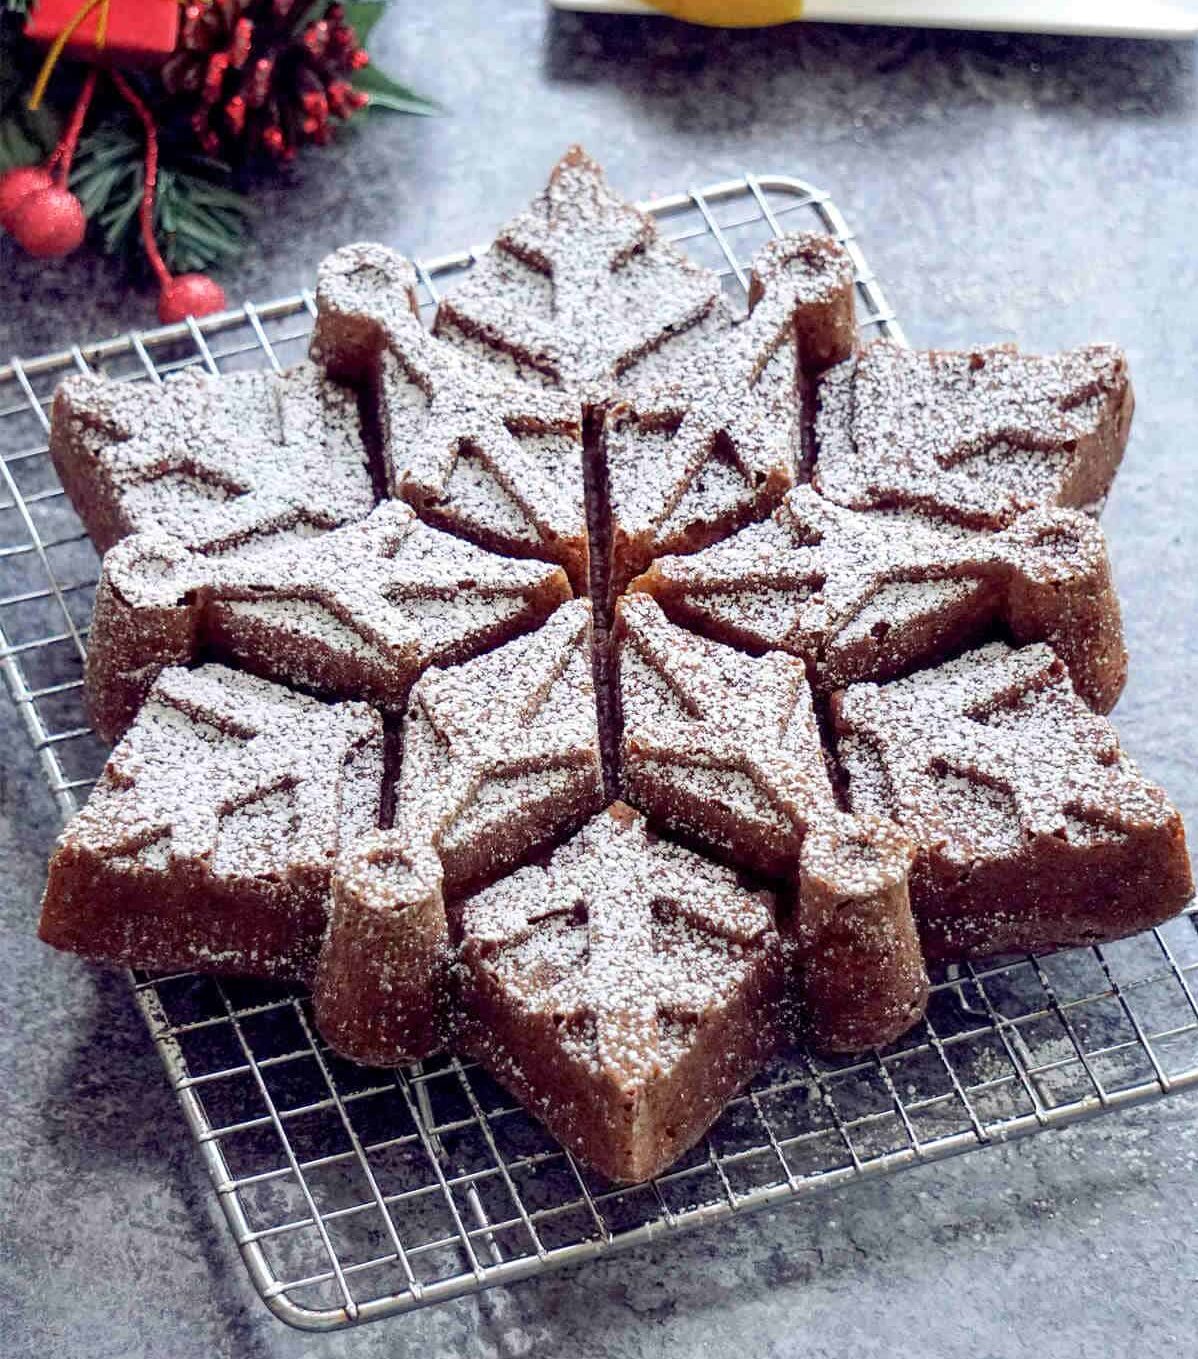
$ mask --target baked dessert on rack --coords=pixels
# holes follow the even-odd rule
[[[97,729],[124,738],[52,858],[40,933],[92,959],[310,981],[320,1031],[342,1054],[385,1066],[450,1048],[473,1054],[583,1159],[617,1180],[654,1175],[685,1151],[785,1041],[846,1053],[893,1041],[922,1016],[932,962],[1114,938],[1166,919],[1193,890],[1180,817],[1123,753],[1104,717],[1122,689],[1127,658],[1097,510],[1121,459],[1133,407],[1125,359],[1106,345],[1035,357],[1005,346],[958,353],[909,351],[886,340],[855,349],[852,263],[840,242],[801,234],[776,240],[754,260],[740,308],[641,211],[618,198],[583,151],[571,149],[537,198],[439,307],[432,335],[418,315],[419,272],[383,246],[347,246],[320,269],[312,360],[285,374],[183,375],[160,387],[77,377],[56,397],[50,446],[68,494],[105,559],[90,640],[88,683]]]

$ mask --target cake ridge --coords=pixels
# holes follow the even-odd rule
[[[612,589],[620,590],[656,556],[675,551],[694,551],[769,513],[800,475],[805,413],[802,379],[851,354],[854,334],[854,273],[848,253],[830,237],[803,232],[774,240],[754,257],[750,279],[748,316],[682,356],[666,376],[632,382],[608,409],[604,422],[603,446],[612,534]]]
[[[463,940],[457,967],[462,1004],[457,1021],[459,1040],[546,1121],[561,1140],[616,1181],[637,1181],[658,1173],[703,1134],[725,1102],[775,1052],[781,1037],[782,950],[770,893],[746,889],[729,869],[653,835],[637,812],[617,802],[594,818],[540,866],[520,869],[465,903]]]
[[[853,508],[912,508],[968,527],[1003,528],[1021,511],[1042,504],[1085,507],[1099,503],[1108,491],[1124,452],[1134,405],[1125,356],[1113,345],[1090,345],[1045,356],[1022,353],[1009,344],[958,352],[913,350],[880,338],[822,377],[818,389],[814,485],[826,497]]]
[[[499,865],[516,860],[547,838],[567,833],[602,800],[602,780],[591,657],[592,611],[588,600],[574,600],[560,606],[538,629],[459,666],[429,668],[413,689],[404,721],[404,754],[396,784],[394,826],[441,853],[447,892],[454,893],[490,874]],[[526,781],[544,775],[551,781],[539,794]]]
[[[776,651],[757,658],[711,641],[668,621],[655,601],[643,594],[626,596],[617,607],[620,693],[625,718],[621,744],[626,797],[646,812],[715,845],[755,870],[784,879],[797,864],[802,837],[812,822],[836,812],[803,663]]]
[[[382,779],[382,729],[377,714],[362,702],[328,705],[240,671],[210,664],[191,671],[172,667],[162,672],[135,724],[115,749],[88,801],[62,831],[52,857],[38,932],[43,941],[90,957],[150,968],[227,970],[287,979],[304,979],[314,964],[326,923],[329,875],[336,850],[376,824]]]
[[[218,377],[193,367],[171,375],[160,385],[115,381],[91,373],[67,377],[54,394],[49,447],[54,467],[98,550],[103,552],[127,534],[149,527],[165,529],[189,547],[213,556],[250,553],[281,531],[322,531],[365,517],[374,502],[356,403],[350,391],[327,378],[313,363],[302,363],[284,373],[240,372]]]
[[[883,685],[860,683],[834,696],[832,708],[853,809],[897,820],[918,845],[912,896],[928,956],[943,957],[1075,945],[1134,932],[1172,916],[1194,890],[1181,820],[1160,789],[1148,781],[1122,752],[1113,726],[1078,699],[1061,660],[1043,643],[1017,649],[996,641],[940,666]]]
[[[362,520],[296,545],[287,543],[263,549],[248,558],[220,559],[191,552],[164,533],[149,531],[126,538],[104,557],[86,666],[89,701],[96,728],[110,737],[124,730],[163,664],[195,663],[202,658],[231,659],[252,670],[330,696],[368,698],[390,712],[402,708],[411,684],[431,662],[463,659],[541,622],[571,592],[563,570],[549,563],[498,556],[427,525],[404,502],[387,501]]]
[[[982,631],[1002,625],[1019,641],[1048,640],[1068,664],[1076,687],[1097,710],[1108,711],[1120,694],[1127,669],[1119,609],[1102,532],[1092,518],[1078,511],[1045,506],[1028,509],[1001,531],[972,530],[907,511],[850,509],[822,496],[811,485],[792,488],[772,517],[695,554],[660,557],[629,589],[651,593],[677,619],[730,644],[758,652],[775,646],[805,659],[816,688],[823,692],[865,679],[884,679],[935,663],[982,640]]]

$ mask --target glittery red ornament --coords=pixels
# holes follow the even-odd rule
[[[179,322],[189,315],[199,318],[221,311],[226,307],[226,298],[223,290],[214,280],[200,273],[190,273],[177,276],[165,283],[160,294],[158,309],[159,319],[164,325]]]
[[[28,254],[38,258],[53,258],[68,255],[82,243],[86,230],[86,219],[80,200],[66,188],[54,185],[30,193],[21,200],[14,214],[11,230],[15,239]]]
[[[40,166],[27,166],[10,170],[0,177],[0,226],[11,232],[17,209],[25,198],[36,192],[53,187],[54,181],[49,172]]]

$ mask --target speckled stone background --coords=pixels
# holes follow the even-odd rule
[[[1110,337],[1127,346],[1141,403],[1128,459],[1105,519],[1126,610],[1133,676],[1117,715],[1126,746],[1198,827],[1193,707],[1198,498],[1194,467],[1198,165],[1194,47],[817,27],[758,33],[704,33],[667,22],[550,16],[536,0],[496,5],[443,0],[395,6],[374,46],[379,60],[448,106],[438,120],[377,119],[337,155],[314,155],[261,199],[262,225],[254,252],[224,279],[232,297],[269,298],[310,282],[321,254],[350,238],[375,237],[417,253],[481,241],[533,191],[568,140],[583,140],[627,192],[640,196],[749,170],[795,172],[835,191],[916,344],[1015,338],[1042,347]],[[0,1348],[9,1359],[193,1359],[404,1354],[510,1356],[902,1355],[1065,1358],[1085,1354],[1180,1356],[1194,1353],[1198,1272],[1198,1100],[1190,1097],[904,1175],[484,1297],[326,1339],[287,1331],[254,1298],[123,980],[43,949],[31,935],[56,816],[6,698],[0,699]],[[153,299],[124,294],[118,274],[88,255],[50,268],[22,257],[0,241],[0,353],[29,354],[149,322]]]

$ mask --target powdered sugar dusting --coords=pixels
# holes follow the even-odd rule
[[[1115,731],[1106,720],[1091,713],[1073,691],[1061,663],[1046,646],[1032,646],[1016,650],[996,642],[935,669],[884,686],[858,685],[846,691],[838,708],[839,754],[848,772],[853,809],[893,817],[924,847],[932,846],[952,864],[989,862],[1024,853],[1038,837],[1068,838],[1071,820],[1091,824],[1116,835],[1165,824],[1176,816],[1159,789],[1147,782],[1119,749]]]
[[[470,900],[463,913],[463,956],[467,967],[487,971],[513,1008],[554,1018],[561,1045],[571,1058],[626,1089],[662,1075],[682,1055],[698,1019],[726,1004],[764,962],[779,966],[780,950],[770,894],[746,890],[732,873],[679,846],[651,839],[641,818],[618,805],[592,821],[572,840],[554,852],[546,868],[523,869]],[[661,1021],[669,1023],[663,1046]]]
[[[745,321],[716,333],[705,346],[689,346],[671,367],[668,384],[636,378],[620,403],[608,412],[605,425],[605,455],[617,580],[626,580],[662,552],[691,551],[771,509],[796,477],[801,456],[800,339],[806,309],[841,304],[851,317],[852,267],[844,250],[828,238],[801,234],[777,241],[763,251],[754,265],[754,306]]]
[[[63,842],[87,847],[104,857],[134,857],[153,846],[142,867],[173,870],[185,865],[215,879],[280,877],[327,869],[340,843],[376,824],[381,786],[381,724],[375,712],[358,703],[328,706],[256,678],[216,665],[194,670],[164,670],[134,726],[114,751],[92,796],[64,833]]]
[[[411,268],[403,258],[381,246],[357,245],[341,249],[321,264],[315,349],[338,369],[363,345],[363,335],[374,335],[376,351],[365,366],[377,405],[389,490],[449,527],[495,549],[542,556],[568,566],[577,581],[585,580],[586,538],[581,439],[581,410],[576,400],[525,384],[429,335],[410,307]]]
[[[314,364],[302,364],[284,374],[249,372],[218,378],[192,368],[171,377],[160,387],[82,375],[65,380],[56,396],[52,439],[57,462],[71,465],[66,480],[73,485],[86,484],[85,499],[96,504],[79,506],[86,520],[92,511],[117,528],[117,535],[158,527],[193,549],[212,555],[250,553],[281,531],[328,529],[366,516],[374,502],[354,394],[325,377]]]
[[[602,784],[593,680],[590,659],[590,604],[577,600],[561,607],[539,631],[455,668],[430,670],[413,691],[404,729],[404,757],[397,790],[396,823],[407,828],[412,838],[438,847],[445,861],[447,880],[455,877],[455,861],[468,856],[498,863],[518,858],[548,833],[546,827],[563,828],[579,821],[602,800]]]
[[[835,504],[805,486],[793,489],[772,517],[694,555],[663,557],[633,587],[650,591],[670,612],[753,650],[779,647],[805,659],[817,688],[828,689],[866,678],[884,678],[940,659],[958,639],[971,640],[1001,620],[1025,637],[1051,637],[1078,669],[1080,652],[1088,652],[1092,666],[1103,664],[1107,650],[1122,650],[1106,629],[1096,625],[1094,607],[1046,609],[1044,592],[1029,587],[1051,585],[1049,596],[1059,601],[1071,590],[1089,605],[1100,595],[1116,629],[1118,616],[1100,528],[1078,511],[1043,508],[1024,513],[1009,529],[995,533],[967,529],[906,511],[855,511]]]
[[[372,830],[355,841],[350,849],[342,854],[337,865],[337,891],[353,902],[355,910],[393,914],[439,899],[442,875],[437,855],[419,843],[413,843],[389,830]]]
[[[775,651],[757,659],[697,636],[668,622],[655,602],[646,595],[628,595],[618,605],[621,698],[624,714],[622,756],[629,799],[670,818],[677,828],[710,840],[721,840],[726,833],[716,813],[721,806],[734,814],[738,841],[730,846],[753,864],[777,856],[794,859],[808,825],[836,811],[802,663]]]
[[[422,523],[406,504],[387,501],[362,521],[307,540],[266,547],[247,557],[211,558],[188,551],[160,532],[135,535],[107,554],[104,581],[133,610],[178,606],[194,609],[196,637],[217,640],[219,651],[273,677],[342,696],[368,697],[390,708],[401,708],[410,685],[429,664],[464,659],[542,621],[571,592],[562,570],[547,563],[504,558]],[[91,638],[97,655],[115,651],[130,671],[154,661],[155,634],[111,604],[103,590]],[[92,688],[119,681],[119,676],[88,670]]]
[[[232,564],[216,573],[210,588],[214,600],[316,602],[342,621],[368,645],[385,648],[410,669],[419,670],[435,660],[454,660],[495,636],[495,629],[523,613],[538,590],[563,598],[569,593],[559,570],[544,563],[506,559],[423,524],[406,506],[392,501],[379,507],[367,520],[317,539],[304,551],[264,554],[248,562]]]
[[[721,293],[718,276],[691,263],[659,237],[652,219],[611,192],[598,165],[575,147],[555,167],[547,187],[530,208],[501,229],[494,244],[459,287],[440,303],[436,326],[437,334],[487,347],[554,385],[583,391],[591,401],[605,398],[619,374],[645,352],[658,348],[703,319],[717,306]]]
[[[1000,527],[1021,511],[1038,504],[1080,504],[1104,494],[1121,455],[1130,395],[1123,353],[1110,346],[1088,346],[1052,356],[1031,356],[1006,345],[960,353],[909,350],[890,341],[877,341],[821,379],[816,424],[817,456],[814,485],[831,500],[858,508],[907,506],[977,527]]]

